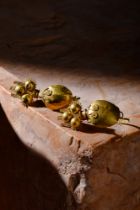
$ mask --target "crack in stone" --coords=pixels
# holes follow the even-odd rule
[[[77,145],[78,143],[77,152],[78,152],[81,146],[81,140],[78,140]]]
[[[69,141],[69,145],[70,147],[73,143],[74,137],[72,136]]]

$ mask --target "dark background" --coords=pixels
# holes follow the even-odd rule
[[[0,58],[2,63],[9,62],[42,65],[46,67],[54,67],[59,69],[64,68],[68,70],[71,68],[80,68],[84,70],[95,68],[101,71],[112,71],[112,75],[115,71],[133,72],[139,72],[139,56],[140,50],[139,46],[140,30],[140,12],[139,1],[117,0],[118,1],[106,0],[63,0],[59,1],[53,0],[43,0],[39,1],[27,0],[22,1],[16,0],[8,0],[4,1],[0,1]]]

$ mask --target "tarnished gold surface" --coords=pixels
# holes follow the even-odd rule
[[[25,105],[27,107],[31,105],[32,105],[33,101],[33,95],[31,94],[24,94],[21,98],[23,105]]]
[[[62,85],[52,85],[50,86],[44,90],[42,91],[40,91],[39,96],[43,101],[46,107],[52,110],[59,110],[66,107],[70,104],[73,99],[73,96],[71,91],[66,87]]]
[[[11,95],[15,97],[20,98],[24,93],[25,95],[25,90],[24,83],[22,82],[14,81],[13,85],[10,87]]]
[[[36,88],[36,83],[32,80],[29,79],[25,81],[24,84],[25,88],[27,91],[31,91],[31,92],[35,90]]]
[[[81,124],[83,119],[82,112],[82,107],[78,100],[73,101],[66,109],[62,110],[62,112],[63,112],[61,116],[58,117],[58,119],[62,120],[63,123],[61,124],[64,126],[72,128],[74,130],[78,130],[78,128],[79,128]]]
[[[115,105],[110,102],[103,100],[97,100],[93,102],[92,102],[87,111],[88,122],[96,126],[97,127],[108,127],[113,125],[116,124],[121,117],[121,112],[119,108]]]
[[[32,80],[29,79],[24,82],[16,81],[14,81],[12,86],[10,87],[11,95],[12,96],[20,99],[25,106],[27,107],[32,105],[34,100],[34,98],[38,98],[39,91],[40,90],[36,89],[36,83]]]

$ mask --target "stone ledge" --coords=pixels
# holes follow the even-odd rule
[[[139,203],[139,191],[138,180],[140,176],[140,146],[140,128],[139,130],[140,123],[139,118],[140,114],[138,113],[131,115],[131,124],[134,126],[127,125],[119,126],[121,125],[116,125],[111,128],[103,130],[93,128],[93,129],[86,128],[85,132],[79,131],[73,131],[67,128],[61,127],[59,122],[57,119],[58,113],[49,110],[45,108],[36,108],[30,107],[27,109],[23,107],[19,100],[11,97],[9,90],[10,85],[18,78],[1,67],[0,72],[0,102],[12,126],[24,144],[31,149],[41,154],[52,163],[59,172],[66,185],[75,198],[78,205],[77,209],[88,210],[92,210],[95,206],[97,210],[102,210],[105,206],[111,210],[121,209],[121,205],[125,206],[121,210],[134,209]],[[130,208],[129,207],[131,199],[127,202],[127,195],[138,191],[136,198]],[[127,183],[123,189],[124,197],[119,198],[117,195],[122,191],[122,183],[126,183],[126,179]],[[113,200],[112,193],[114,193],[114,198],[116,198],[117,205],[113,206]],[[72,207],[69,200],[68,209],[72,210]],[[131,182],[135,180],[135,185],[131,186]],[[119,184],[118,188],[115,187],[117,182]],[[107,194],[106,186],[109,190],[109,193]],[[127,168],[130,162],[131,166]],[[136,168],[132,167],[134,163]],[[123,178],[129,176],[129,178]]]

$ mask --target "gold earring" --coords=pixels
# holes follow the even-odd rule
[[[78,129],[83,121],[86,121],[92,125],[96,127],[105,128],[115,125],[117,123],[124,124],[122,123],[126,123],[130,120],[128,118],[124,118],[123,115],[123,114],[117,106],[112,103],[108,101],[102,100],[97,100],[93,102],[92,102],[88,108],[83,111],[81,106],[78,101],[71,104],[63,113],[58,119],[62,120],[63,121],[62,125],[67,127],[71,127],[73,129]]]
[[[10,87],[11,93],[12,96],[21,99],[22,103],[27,107],[32,105],[34,100],[34,98],[38,98],[39,91],[40,90],[36,89],[36,83],[32,80],[26,80],[25,82],[15,81],[14,80],[14,84]]]
[[[62,120],[62,125],[66,127],[69,127],[75,130],[77,130],[80,126],[82,122],[83,118],[82,109],[82,107],[78,100],[75,101],[74,101],[65,109],[61,110],[62,113],[61,116],[58,117],[59,120]]]
[[[52,110],[57,111],[69,106],[69,104],[73,101],[77,100],[78,98],[73,96],[72,92],[66,87],[62,85],[52,85],[50,86],[44,90],[39,92],[39,97],[44,103],[46,107]]]
[[[112,126],[118,123],[128,122],[129,120],[128,118],[124,118],[122,113],[118,107],[112,103],[108,101],[102,100],[97,100],[93,102],[92,102],[88,109],[87,110],[87,121],[93,125],[97,127],[101,127],[104,128]]]

